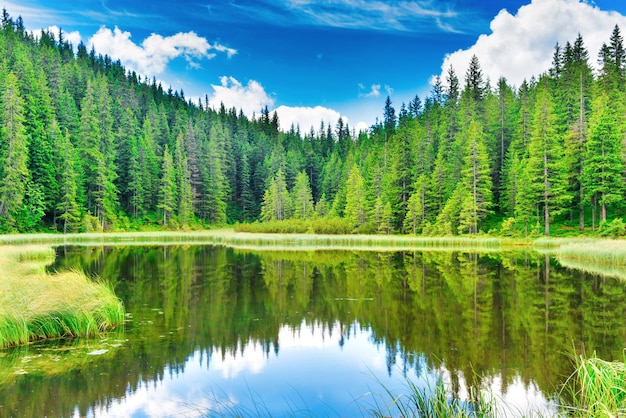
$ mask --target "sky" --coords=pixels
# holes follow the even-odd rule
[[[390,97],[396,112],[417,95],[423,99],[431,93],[434,76],[444,77],[451,65],[462,81],[472,55],[477,56],[485,77],[495,82],[503,75],[513,86],[519,86],[524,79],[541,74],[549,68],[556,43],[574,42],[578,32],[582,35],[594,66],[601,44],[608,41],[615,24],[626,31],[626,0],[504,0],[500,1],[458,0],[153,0],[0,0],[0,4],[14,19],[22,15],[26,28],[37,34],[43,27],[57,33],[60,27],[75,47],[81,40],[88,48],[120,60],[127,69],[150,79],[155,78],[165,87],[184,92],[185,97],[194,101],[209,99],[210,106],[242,109],[247,116],[258,115],[265,106],[278,112],[281,127],[287,131],[293,124],[305,132],[319,127],[321,121],[334,126],[340,116],[355,130],[364,129],[381,119],[386,98]]]

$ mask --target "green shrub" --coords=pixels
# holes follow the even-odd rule
[[[330,217],[328,218],[323,218],[315,220],[312,225],[313,231],[317,234],[326,234],[341,235],[350,234],[353,232],[353,228],[351,224],[346,220],[341,218]]]
[[[611,221],[604,221],[599,225],[598,234],[603,237],[613,237],[611,238],[626,237],[626,225],[622,218],[616,218]]]

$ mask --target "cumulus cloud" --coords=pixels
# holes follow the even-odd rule
[[[238,51],[219,44],[211,44],[204,38],[193,32],[181,33],[165,37],[158,34],[152,34],[139,45],[132,41],[130,32],[121,30],[117,27],[112,30],[106,27],[101,27],[88,42],[88,48],[94,47],[99,53],[108,55],[115,59],[119,59],[125,67],[149,76],[157,75],[165,71],[167,65],[170,61],[182,56],[186,59],[191,68],[199,68],[198,60],[215,58],[216,53],[224,53],[230,58]]]
[[[209,101],[209,105],[216,109],[220,107],[222,102],[227,109],[234,107],[238,110],[242,110],[249,118],[254,112],[258,115],[265,106],[269,108],[273,107],[274,102],[273,98],[268,95],[262,85],[258,82],[250,79],[246,85],[244,85],[234,77],[223,76],[220,80],[221,85],[211,85],[214,91]]]
[[[317,131],[322,121],[327,125],[334,127],[341,116],[347,124],[348,118],[335,110],[321,106],[309,107],[302,107],[281,105],[274,109],[274,99],[269,95],[258,81],[250,80],[245,85],[234,77],[222,76],[219,85],[211,85],[213,92],[209,99],[209,106],[218,110],[222,103],[228,109],[234,108],[243,111],[246,116],[250,117],[254,114],[258,117],[263,109],[267,106],[271,113],[277,112],[281,130],[288,131],[293,126],[300,127],[301,133],[306,134],[312,128]]]
[[[276,108],[282,130],[289,130],[293,124],[293,127],[299,126],[302,133],[307,134],[311,128],[318,131],[323,120],[325,126],[330,126],[334,127],[341,116],[346,123],[348,119],[335,110],[321,106],[309,107],[292,107],[283,105]]]
[[[603,42],[608,42],[613,28],[617,23],[622,28],[626,29],[626,17],[616,12],[603,11],[589,3],[578,0],[533,0],[531,4],[520,7],[514,15],[503,9],[492,21],[490,25],[491,33],[480,36],[474,45],[467,49],[457,51],[446,56],[442,65],[441,78],[445,80],[447,69],[452,66],[462,82],[472,56],[476,55],[479,61],[485,78],[489,77],[493,84],[503,75],[511,84],[519,86],[523,80],[543,73],[550,68],[556,42],[563,46],[568,40],[572,43],[580,32],[589,52],[591,66],[595,65],[599,50]]]

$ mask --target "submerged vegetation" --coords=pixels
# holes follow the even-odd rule
[[[92,281],[85,275],[76,271],[60,272],[52,274],[46,272],[45,266],[55,258],[53,248],[37,247],[6,247],[0,247],[0,348],[24,344],[34,340],[57,338],[69,338],[94,335],[115,328],[124,322],[124,309],[122,304],[108,285]]]

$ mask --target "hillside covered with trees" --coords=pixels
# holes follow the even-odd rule
[[[356,133],[340,119],[337,125],[301,133],[298,126],[284,132],[276,114],[266,109],[250,119],[236,109],[211,109],[207,98],[194,104],[180,91],[165,90],[155,81],[126,70],[119,62],[80,45],[71,46],[61,33],[42,32],[35,36],[25,30],[22,18],[14,19],[3,10],[0,39],[0,232],[131,230],[150,228],[193,228],[238,223],[320,219],[330,225],[341,225],[346,231],[445,235],[472,234],[489,230],[504,234],[549,234],[555,222],[568,229],[593,229],[625,214],[626,53],[619,27],[607,29],[608,40],[599,53],[597,71],[593,69],[582,36],[555,48],[552,67],[546,73],[514,87],[506,79],[488,80],[483,77],[478,58],[473,57],[462,86],[453,67],[444,79],[437,79],[430,95],[423,100],[417,97],[395,110],[389,97],[384,105],[382,119],[367,132]]]

